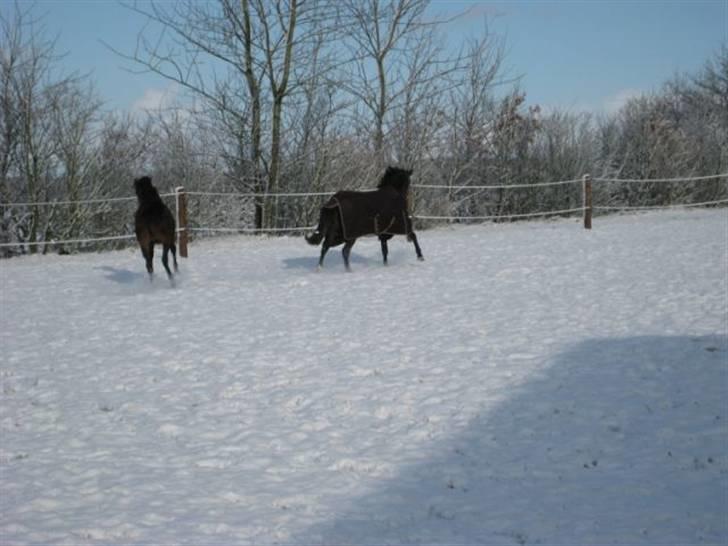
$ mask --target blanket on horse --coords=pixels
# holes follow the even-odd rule
[[[407,200],[406,195],[390,187],[384,187],[371,191],[338,191],[322,208],[329,209],[336,209],[339,215],[344,240],[351,240],[366,235],[410,235],[412,231],[412,223],[409,217]]]

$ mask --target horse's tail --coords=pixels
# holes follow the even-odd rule
[[[325,205],[321,210],[318,226],[312,234],[305,236],[306,241],[310,244],[315,246],[321,243],[325,236],[331,224],[333,210]]]
[[[323,233],[317,228],[315,232],[309,235],[305,235],[305,240],[311,245],[315,246],[321,243],[324,237],[324,233]]]

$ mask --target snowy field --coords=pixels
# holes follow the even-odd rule
[[[631,544],[728,544],[728,212],[724,210],[678,211],[596,218],[591,233],[572,220],[445,228],[420,233],[425,262],[417,262],[412,245],[397,237],[390,244],[390,266],[382,267],[377,239],[359,240],[352,252],[352,273],[345,273],[339,249],[330,251],[323,272],[315,273],[318,251],[299,238],[227,238],[193,244],[172,289],[156,256],[156,281],[149,283],[140,253],[130,250],[92,255],[29,257],[1,261],[0,544]]]

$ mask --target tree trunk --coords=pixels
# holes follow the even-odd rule
[[[273,92],[273,104],[271,138],[271,148],[268,193],[277,193],[278,185],[280,166],[280,145],[283,105],[284,99],[288,92],[288,84],[292,63],[292,58],[297,12],[297,0],[292,0],[290,6],[289,21],[286,36],[286,45],[280,82],[276,84],[272,60],[269,56],[269,75]],[[268,227],[276,228],[278,203],[276,198],[270,198],[268,218]],[[269,55],[273,54],[269,50]]]
[[[255,179],[254,188],[256,193],[263,193],[265,189],[263,183],[261,164],[262,160],[261,135],[262,134],[260,89],[254,73],[253,54],[253,40],[250,15],[249,0],[240,0],[244,17],[243,23],[245,66],[245,75],[249,93],[252,122],[251,133],[251,159]],[[255,201],[255,229],[263,228],[265,205],[265,199],[256,196]]]

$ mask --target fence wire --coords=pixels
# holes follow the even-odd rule
[[[475,216],[433,215],[413,215],[413,219],[448,221],[477,221],[537,217],[568,214],[586,211],[586,206],[572,208],[529,213]],[[536,188],[578,183],[584,179],[566,180],[528,184],[464,185],[412,184],[413,189],[447,189],[452,191]],[[190,196],[202,196],[236,198],[244,197],[253,198],[305,197],[317,197],[333,195],[333,191],[319,192],[238,193],[191,191],[183,193]],[[210,233],[269,233],[302,232],[312,230],[315,226],[284,227],[280,228],[212,227],[197,226],[185,228],[187,232]],[[0,243],[0,248],[87,243],[135,239],[135,234],[126,235],[26,242]],[[59,206],[135,201],[135,197],[100,198],[84,200],[69,200],[33,202],[0,203],[0,208],[23,207]],[[714,180],[728,177],[728,173],[712,175],[674,178],[643,179],[593,178],[593,182],[604,183],[666,183]],[[649,206],[622,206],[599,205],[591,207],[592,211],[605,210],[651,210],[718,205],[728,203],[728,199],[695,203]],[[178,193],[163,193],[159,197],[176,197]]]

